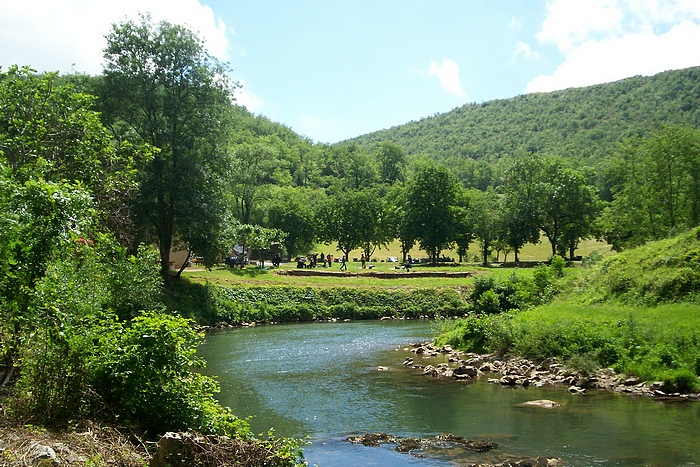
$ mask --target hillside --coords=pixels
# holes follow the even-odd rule
[[[575,282],[573,293],[577,302],[590,303],[616,302],[632,305],[654,306],[662,303],[683,302],[697,302],[700,291],[700,228],[696,228],[672,238],[651,242],[639,247],[605,259],[598,267],[592,268],[590,272],[579,277]]]
[[[681,70],[669,71],[649,77],[634,77],[611,83],[552,92],[522,95],[510,99],[468,104],[449,112],[365,135],[349,140],[371,151],[381,141],[390,140],[404,147],[409,154],[423,154],[450,165],[450,159],[461,159],[465,157],[493,162],[504,156],[523,151],[556,155],[577,159],[583,163],[593,165],[611,151],[615,144],[626,137],[647,134],[661,125],[685,123],[697,127],[700,123],[700,66]]]

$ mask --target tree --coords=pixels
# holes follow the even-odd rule
[[[343,191],[328,199],[322,206],[317,221],[321,227],[320,232],[320,240],[327,242],[336,242],[338,248],[344,255],[347,260],[351,251],[357,248],[383,244],[385,240],[385,234],[380,227],[382,218],[383,206],[377,194],[370,190],[349,190]]]
[[[452,175],[445,166],[432,163],[428,163],[418,168],[408,187],[407,206],[407,213],[412,225],[415,237],[419,241],[421,249],[427,252],[435,265],[441,250],[447,248],[454,239],[454,212],[453,208],[457,191],[457,184]]]
[[[402,258],[402,262],[405,263],[409,252],[414,245],[416,240],[408,208],[407,189],[402,183],[397,183],[388,190],[385,200],[386,208],[385,207],[386,228],[391,237],[399,240],[401,246]]]
[[[54,183],[41,180],[29,180],[23,183],[13,180],[11,171],[0,163],[0,338],[0,354],[6,361],[5,367],[9,369],[5,381],[0,381],[2,386],[11,378],[22,341],[36,328],[38,320],[34,303],[37,283],[43,278],[50,263],[70,258],[74,240],[81,238],[89,238],[93,220],[92,201],[88,192],[78,186],[66,182]]]
[[[241,222],[247,224],[253,221],[252,215],[256,206],[267,194],[266,185],[274,183],[276,173],[280,167],[280,161],[275,145],[267,138],[257,137],[237,145],[233,149],[232,165],[229,178],[230,190],[233,196],[235,203],[234,211]]]
[[[503,231],[504,238],[513,249],[516,263],[519,262],[519,252],[526,243],[539,243],[538,207],[540,203],[539,196],[539,183],[542,175],[541,160],[535,156],[525,156],[515,160],[504,174]]]
[[[259,250],[260,254],[261,265],[264,261],[264,251],[270,249],[272,244],[284,240],[284,233],[276,229],[265,228],[259,225],[243,224],[239,222],[233,222],[228,228],[229,232],[228,237],[233,245],[240,245],[242,248],[242,254],[245,255],[248,248]],[[239,263],[242,270],[244,267],[243,257]]]
[[[142,16],[140,22],[127,21],[114,25],[107,37],[102,93],[105,120],[121,137],[155,148],[153,159],[141,173],[137,215],[143,224],[149,226],[156,236],[160,255],[161,272],[167,283],[170,266],[170,253],[174,240],[193,230],[198,218],[206,213],[213,222],[206,222],[208,229],[216,229],[218,221],[215,200],[221,197],[220,178],[225,166],[224,148],[226,143],[228,115],[231,107],[233,85],[227,77],[225,67],[207,53],[201,40],[186,28],[165,22],[154,25],[148,16]]]
[[[459,258],[459,262],[462,262],[467,255],[469,246],[474,238],[474,234],[473,225],[471,221],[469,212],[470,206],[470,191],[466,190],[460,186],[458,190],[456,205],[454,210],[455,216],[455,241],[457,253]]]
[[[373,186],[376,182],[377,178],[377,171],[373,159],[356,144],[340,144],[330,147],[326,147],[323,152],[324,160],[321,174],[332,180],[326,184],[339,183],[339,187],[353,189],[368,188]]]
[[[0,150],[6,163],[13,171],[12,178],[22,181],[41,178],[49,182],[67,181],[80,184],[90,191],[103,222],[126,244],[132,233],[128,231],[130,220],[129,204],[137,188],[136,172],[148,157],[146,153],[135,150],[126,143],[113,147],[109,133],[100,120],[99,115],[94,109],[96,97],[85,93],[72,83],[63,84],[61,78],[55,73],[37,75],[35,71],[27,67],[11,66],[6,73],[0,72]]]
[[[539,231],[543,232],[550,243],[553,256],[568,248],[572,258],[579,240],[591,235],[593,231],[594,219],[597,214],[597,196],[593,187],[588,184],[585,175],[580,171],[567,167],[562,159],[551,157],[544,157],[533,155],[518,160],[506,171],[505,194],[505,216],[504,237],[517,253],[525,243],[537,241]]]
[[[482,191],[471,189],[469,195],[469,207],[467,211],[467,218],[474,236],[479,240],[480,249],[482,258],[482,263],[484,267],[488,266],[491,250],[498,239],[501,230],[500,225],[502,221],[501,206],[501,202],[498,194],[491,188],[486,191]]]
[[[379,164],[379,171],[381,182],[391,185],[399,181],[403,181],[406,164],[406,153],[400,146],[390,141],[383,141],[375,152],[375,156]]]
[[[273,194],[273,198],[267,209],[268,222],[269,226],[285,232],[286,236],[283,242],[288,260],[300,253],[311,249],[316,236],[316,220],[312,198],[308,190],[289,187],[282,187]],[[320,212],[319,216],[325,216],[326,212]]]
[[[568,248],[572,259],[579,240],[590,236],[593,231],[593,222],[597,212],[596,205],[597,198],[593,187],[587,185],[584,175],[579,171],[566,167],[561,159],[546,159],[543,166],[542,180],[540,184],[540,202],[538,210],[539,227],[548,239],[551,246],[552,256],[563,253]]]
[[[630,139],[621,144],[617,153],[610,165],[610,170],[620,182],[613,189],[613,200],[605,212],[602,222],[605,237],[616,250],[639,245],[648,240],[660,239],[679,230],[700,224],[700,132],[688,126],[669,126],[660,129],[645,139]]]

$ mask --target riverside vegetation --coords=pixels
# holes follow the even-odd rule
[[[103,73],[99,76],[40,74],[29,67],[14,66],[0,72],[0,390],[2,417],[0,460],[12,464],[26,463],[14,448],[10,431],[44,434],[46,428],[74,431],[89,421],[127,428],[144,440],[156,439],[169,430],[230,437],[230,453],[248,445],[251,453],[268,452],[268,466],[302,464],[301,441],[251,434],[248,423],[216,402],[217,382],[194,371],[203,364],[195,352],[204,337],[197,325],[393,317],[464,317],[441,321],[440,340],[465,349],[523,354],[535,358],[556,357],[585,370],[604,365],[684,390],[696,389],[698,368],[697,305],[697,231],[662,240],[700,223],[700,134],[697,129],[699,74],[696,68],[602,86],[468,106],[446,117],[427,119],[425,124],[453,136],[438,144],[450,153],[438,154],[406,140],[406,149],[392,140],[318,145],[231,102],[236,88],[227,66],[210,57],[193,31],[165,22],[154,24],[148,15],[114,25],[107,35]],[[185,266],[171,272],[171,251],[180,248],[210,268],[235,245],[250,246],[262,257],[274,243],[287,258],[311,252],[314,243],[332,244],[347,257],[358,250],[369,260],[382,247],[396,241],[403,256],[417,244],[435,265],[446,251],[488,266],[494,255],[518,254],[543,236],[548,240],[552,264],[512,275],[487,268],[473,279],[412,280],[397,287],[356,282],[345,287],[326,283],[271,285],[263,274],[233,288],[217,285],[214,271],[183,277]],[[631,250],[609,259],[583,258],[593,267],[567,270],[563,256],[574,259],[582,241],[593,237],[610,242],[615,251]],[[510,136],[527,132],[524,145],[494,139],[506,121]],[[489,134],[482,146],[455,136]],[[108,462],[93,452],[83,464],[104,465]],[[608,133],[597,125],[603,120],[617,122]],[[418,126],[410,123],[404,132],[416,136]],[[123,435],[116,435],[114,444],[122,447]],[[518,118],[509,122],[498,109]]]
[[[557,269],[556,275],[561,277],[556,283],[551,302],[535,308],[499,313],[474,313],[465,318],[442,322],[436,344],[448,344],[465,351],[484,353],[496,352],[541,360],[556,358],[575,369],[591,374],[600,368],[612,367],[616,372],[635,376],[645,381],[662,381],[665,391],[697,392],[699,388],[700,362],[700,305],[697,300],[700,289],[700,229],[696,228],[676,237],[656,242],[599,261],[575,274],[566,274],[564,269]],[[490,304],[490,311],[505,311],[500,302],[505,296],[494,287],[481,287],[477,283],[473,293],[477,305],[481,300]],[[479,288],[486,290],[479,295]]]

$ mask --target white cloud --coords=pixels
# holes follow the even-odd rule
[[[522,30],[523,26],[523,22],[522,19],[517,19],[513,16],[511,20],[507,26],[511,29],[518,30]]]
[[[616,0],[554,0],[547,5],[549,13],[542,25],[542,30],[536,35],[539,42],[556,44],[559,49],[566,53],[583,41],[602,33],[607,34],[616,32],[622,19],[621,11],[615,6]]]
[[[523,42],[519,40],[516,44],[516,47],[513,59],[514,62],[518,57],[523,57],[527,59],[539,60],[542,58],[538,52],[533,51],[529,44]]]
[[[429,74],[438,78],[443,89],[456,96],[462,98],[466,98],[467,96],[461,84],[459,77],[459,66],[452,60],[445,58],[440,66],[436,61],[431,62],[429,69]]]
[[[122,0],[115,2],[69,0],[65,1],[45,0],[0,0],[0,65],[6,69],[10,64],[29,65],[40,71],[55,71],[68,72],[72,70],[94,74],[101,73],[102,51],[106,44],[104,37],[110,31],[112,23],[126,19],[137,19],[139,12],[150,12],[154,21],[168,20],[173,23],[183,24],[196,32],[205,41],[208,52],[222,60],[228,59],[228,45],[226,25],[216,17],[210,7],[203,5],[197,0]]]
[[[551,75],[538,76],[527,85],[527,92],[541,92],[613,81],[635,75],[649,75],[668,70],[700,65],[700,50],[697,46],[700,41],[700,2],[691,0],[594,0],[583,2],[572,0],[554,0],[548,4],[549,15],[545,20],[537,37],[541,42],[555,44],[566,58]]]

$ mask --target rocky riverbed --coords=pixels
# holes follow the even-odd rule
[[[653,397],[659,399],[689,399],[698,400],[699,394],[686,394],[663,391],[663,382],[646,382],[634,377],[627,377],[617,374],[610,368],[597,370],[594,374],[586,374],[571,369],[554,359],[539,362],[535,362],[522,358],[510,357],[494,354],[473,354],[454,350],[449,346],[437,347],[430,343],[417,343],[406,349],[417,355],[406,358],[402,365],[422,371],[425,376],[437,378],[449,378],[465,381],[488,376],[488,382],[505,386],[521,386],[566,385],[571,393],[584,395],[587,389],[601,389],[634,395]],[[442,357],[445,361],[440,363],[430,364],[430,360]]]
[[[383,444],[394,444],[396,451],[418,456],[427,450],[433,448],[442,448],[457,447],[469,451],[483,453],[498,449],[498,443],[486,440],[471,440],[459,435],[447,434],[442,434],[429,438],[400,437],[390,435],[386,433],[368,433],[361,435],[348,437],[345,441],[372,447],[377,447]],[[559,467],[565,465],[561,458],[539,456],[541,457],[511,459],[496,463],[479,462],[467,466],[480,467]]]

